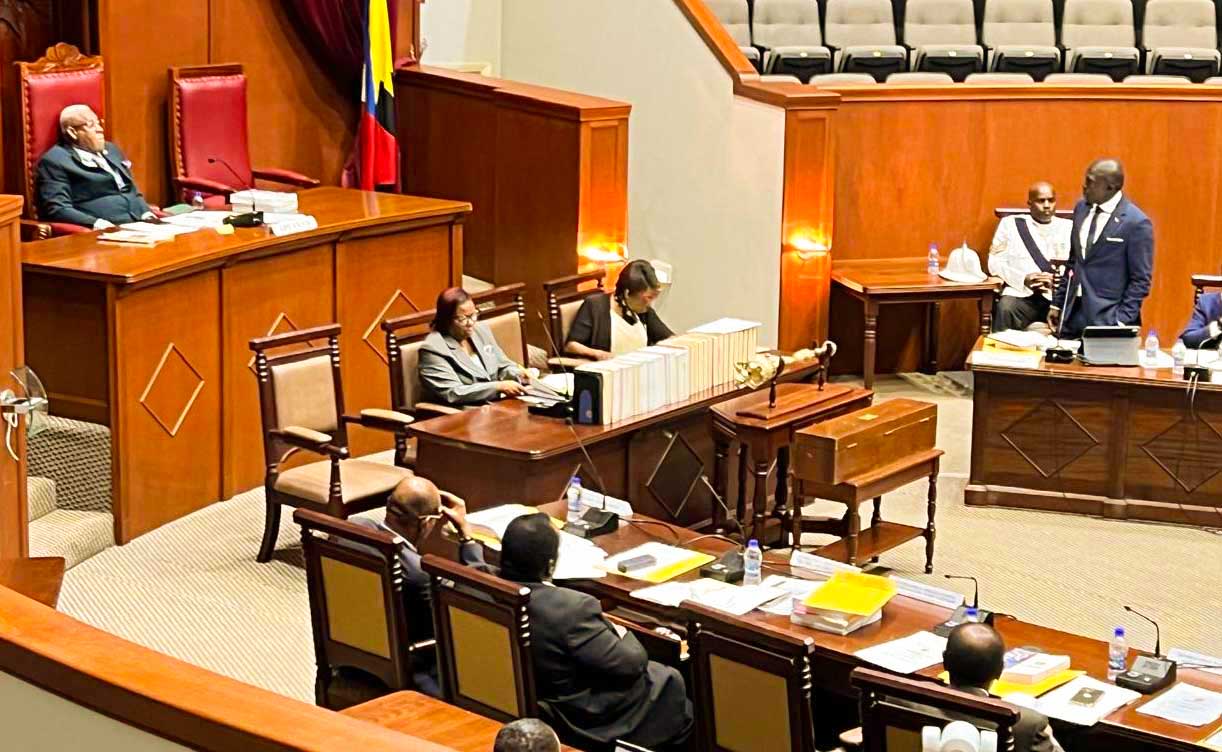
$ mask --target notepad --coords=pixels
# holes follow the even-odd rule
[[[888,578],[857,572],[840,571],[833,574],[827,582],[811,594],[803,603],[807,608],[839,612],[852,615],[865,616],[871,615],[883,608],[897,592],[897,585]]]
[[[634,579],[654,583],[662,583],[712,561],[717,558],[709,554],[668,545],[658,542],[650,542],[608,558],[603,565],[606,571]],[[651,567],[623,572],[619,572],[617,568],[618,562],[649,554],[654,557],[657,563]]]

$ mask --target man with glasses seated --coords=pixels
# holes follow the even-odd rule
[[[479,405],[504,396],[521,396],[531,379],[528,372],[508,358],[487,326],[479,324],[477,309],[469,294],[461,288],[455,287],[443,291],[437,298],[435,315],[419,354],[419,376],[428,401],[454,406]]]
[[[430,640],[434,635],[429,576],[421,569],[419,547],[433,534],[438,523],[450,524],[459,537],[459,561],[480,571],[495,572],[484,560],[481,545],[472,538],[464,501],[451,493],[439,490],[431,481],[419,476],[412,476],[401,481],[388,497],[384,524],[360,517],[349,518],[350,522],[368,528],[393,533],[401,538],[398,557],[404,573],[403,593],[410,641]],[[442,695],[437,681],[435,655],[430,651],[420,651],[421,660],[413,668],[413,677],[418,690],[437,697]]]
[[[103,123],[88,105],[76,104],[65,107],[60,114],[60,138],[58,143],[43,154],[37,166],[37,197],[39,217],[45,221],[75,224],[98,230],[129,222],[156,217],[136,186],[131,171],[131,163],[116,145],[105,140]]]

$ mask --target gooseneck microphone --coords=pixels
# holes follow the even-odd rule
[[[238,172],[232,166],[228,161],[220,157],[208,157],[206,161],[210,164],[214,164],[218,163],[222,164],[237,181],[239,186],[252,191],[255,187],[247,181],[242,179]]]
[[[1072,288],[1074,273],[1074,269],[1067,269],[1066,274],[1066,290],[1060,311],[1060,315],[1056,335],[1057,342],[1056,346],[1049,348],[1045,351],[1045,360],[1056,363],[1071,363],[1075,353],[1070,349],[1060,344],[1061,336],[1066,322],[1069,317],[1071,305],[1070,292]]]
[[[1070,311],[1070,291],[1072,288],[1074,273],[1073,268],[1066,270],[1066,290],[1064,298],[1062,302],[1060,319],[1058,323],[1057,339],[1060,340],[1066,320],[1068,319]]]
[[[1153,625],[1156,631],[1156,642],[1154,650],[1154,657],[1161,658],[1161,634],[1159,624],[1151,618],[1134,609],[1128,605],[1124,605],[1125,610],[1138,616]]]
[[[946,574],[943,576],[947,579],[968,580],[974,584],[974,590],[972,608],[979,609],[979,584],[977,578],[972,576],[967,576]]]

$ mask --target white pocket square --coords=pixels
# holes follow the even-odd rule
[[[1104,239],[1108,242],[1113,242],[1117,243],[1124,242],[1123,238],[1115,237],[1108,237]]]

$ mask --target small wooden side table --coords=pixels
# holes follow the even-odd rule
[[[714,488],[724,500],[728,483],[728,458],[732,442],[741,442],[737,495],[739,520],[745,531],[750,527],[750,536],[763,542],[769,470],[775,457],[777,464],[777,482],[774,515],[786,520],[792,513],[788,508],[789,447],[795,431],[820,421],[869,406],[874,398],[871,390],[839,384],[826,384],[821,388],[816,384],[784,383],[777,386],[777,405],[770,409],[768,389],[764,389],[714,405],[709,412],[710,429],[715,448]],[[748,464],[754,479],[751,507],[746,505]],[[724,523],[724,512],[714,503],[713,523],[715,528]],[[782,532],[783,545],[787,533]]]
[[[49,607],[56,608],[65,570],[65,559],[61,557],[40,557],[21,559],[0,559],[0,585]]]
[[[924,537],[926,542],[926,574],[933,571],[934,542],[936,537],[935,518],[937,493],[936,484],[943,450],[929,449],[913,453],[888,464],[835,484],[807,480],[797,477],[795,485],[795,508],[799,511],[792,517],[792,532],[795,548],[799,547],[802,532],[810,532],[840,535],[841,540],[816,550],[820,556],[857,566],[861,559],[876,560],[879,554],[919,537]],[[927,523],[924,528],[884,521],[881,517],[882,496],[923,477],[928,477]],[[800,512],[802,500],[808,498],[825,499],[845,504],[847,508],[844,517],[837,520],[803,518]],[[860,530],[859,504],[870,499],[874,502],[870,528],[863,534]]]

